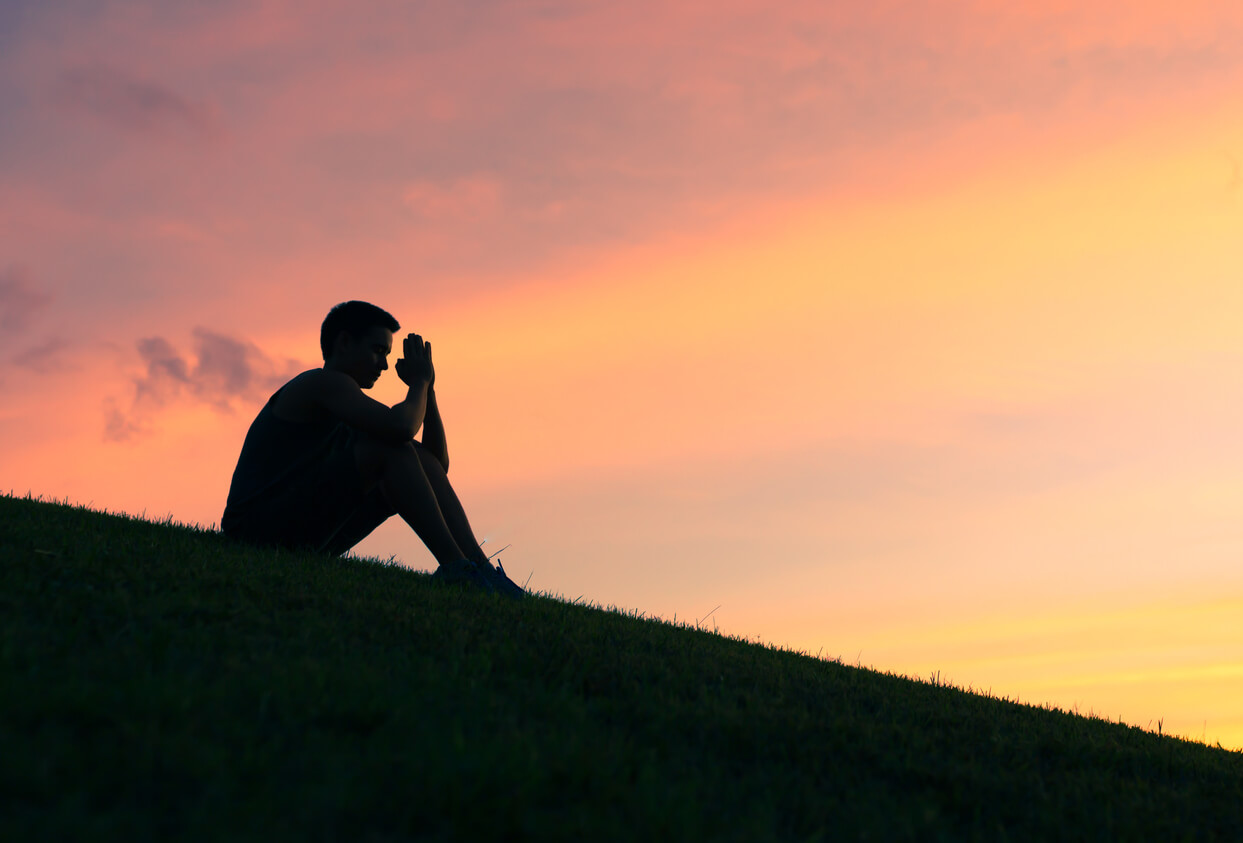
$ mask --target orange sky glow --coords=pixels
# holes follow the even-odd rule
[[[1243,8],[1234,2],[1006,4],[952,0],[917,13],[895,3],[677,4],[376,3],[360,16],[335,3],[12,3],[0,16],[0,386],[0,489],[200,524],[218,523],[235,457],[253,414],[282,379],[318,363],[318,321],[338,300],[371,299],[432,340],[456,483],[479,533],[531,587],[893,671],[1243,749],[1243,111]],[[387,523],[358,550],[426,570],[433,560],[401,523]],[[374,390],[389,402],[402,394],[391,373]]]

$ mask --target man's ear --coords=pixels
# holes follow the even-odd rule
[[[332,346],[332,350],[334,355],[349,348],[353,343],[353,338],[346,330],[342,329],[337,333]]]

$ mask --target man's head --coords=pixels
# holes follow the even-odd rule
[[[360,338],[374,327],[383,327],[393,334],[400,329],[400,324],[391,314],[372,304],[361,301],[349,301],[338,304],[331,309],[321,326],[320,345],[323,358],[326,362],[331,355],[339,335],[344,332],[354,339]]]
[[[375,305],[360,301],[349,301],[333,307],[322,324],[320,342],[326,367],[343,371],[350,375],[365,389],[373,385],[382,371],[388,368],[387,357],[391,351],[393,333],[401,327],[393,316]]]

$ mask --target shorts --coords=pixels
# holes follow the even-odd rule
[[[243,504],[227,507],[222,520],[222,530],[227,536],[250,543],[343,555],[395,513],[377,484],[369,490],[365,487],[354,452],[359,433],[341,423],[323,447],[276,482]]]

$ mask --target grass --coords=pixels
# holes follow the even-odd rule
[[[244,840],[655,839],[732,840],[1243,840],[1243,755],[1118,724],[857,668],[659,621],[538,596],[519,602],[436,586],[429,577],[393,565],[243,547],[211,531],[122,517],[30,499],[0,497],[0,839]]]

